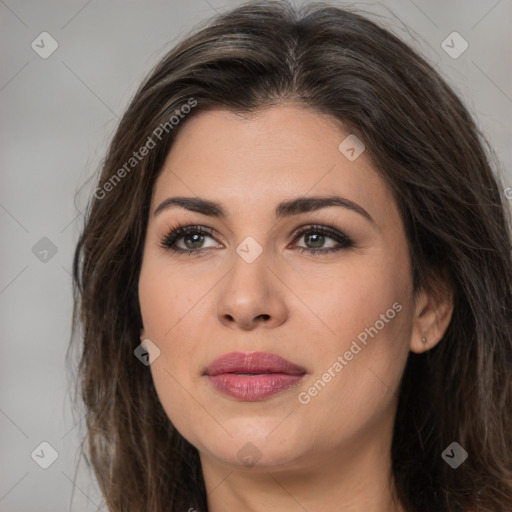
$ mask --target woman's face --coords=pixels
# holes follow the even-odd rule
[[[180,433],[200,451],[202,460],[242,469],[299,468],[367,449],[372,450],[390,442],[398,389],[412,337],[421,335],[414,323],[411,268],[403,225],[391,193],[367,160],[365,152],[324,116],[290,105],[270,108],[252,117],[242,117],[223,110],[204,112],[188,120],[179,133],[153,191],[139,285],[139,297],[144,327],[140,340],[149,339],[161,351],[150,366],[156,390],[167,415]],[[170,230],[177,224],[199,227],[172,240],[168,237]],[[319,199],[338,196],[340,201],[324,206]],[[180,205],[162,202],[175,197],[186,198]]]

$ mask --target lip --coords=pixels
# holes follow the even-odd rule
[[[263,352],[244,353],[240,352],[232,352],[219,357],[207,366],[204,373],[216,390],[226,395],[246,401],[258,401],[263,400],[283,391],[288,390],[297,385],[306,373],[304,368],[274,354]]]

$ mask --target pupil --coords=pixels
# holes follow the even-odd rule
[[[199,242],[199,245],[202,241],[203,237],[203,235],[196,234],[194,235],[190,235],[184,239],[186,241],[190,239],[196,239],[192,244],[195,244]],[[190,248],[194,248],[197,246],[193,245],[194,246]],[[188,247],[190,244],[188,244],[185,242]]]
[[[311,238],[316,238],[316,245],[313,247],[319,247],[322,245],[324,237],[324,235],[314,234],[316,235],[309,235],[308,237],[311,241]],[[315,240],[313,243],[315,244]]]

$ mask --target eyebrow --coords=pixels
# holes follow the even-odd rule
[[[323,208],[336,206],[345,208],[361,215],[375,225],[375,221],[367,211],[358,204],[348,199],[335,195],[323,197],[322,196],[312,197],[300,197],[279,203],[275,210],[275,215],[277,220],[289,216],[298,215],[303,213],[312,212]],[[225,218],[228,216],[226,211],[220,203],[213,201],[197,197],[188,197],[179,196],[175,197],[170,197],[161,202],[155,210],[153,215],[155,216],[167,209],[174,207],[180,207],[190,211],[200,213],[204,215],[220,218]]]

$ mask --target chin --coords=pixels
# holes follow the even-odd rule
[[[222,422],[226,429],[233,437],[224,432],[221,438],[213,438],[206,433],[198,439],[199,443],[195,444],[199,451],[203,451],[227,465],[254,470],[269,470],[281,467],[291,468],[296,462],[299,457],[306,455],[303,435],[294,435],[288,424],[286,429],[282,423],[284,417],[260,418],[249,417]]]
[[[248,438],[223,446],[213,446],[208,450],[211,455],[226,465],[253,471],[268,471],[283,468],[291,469],[295,464],[297,455],[291,447],[284,446],[267,440],[266,444],[262,444]]]

